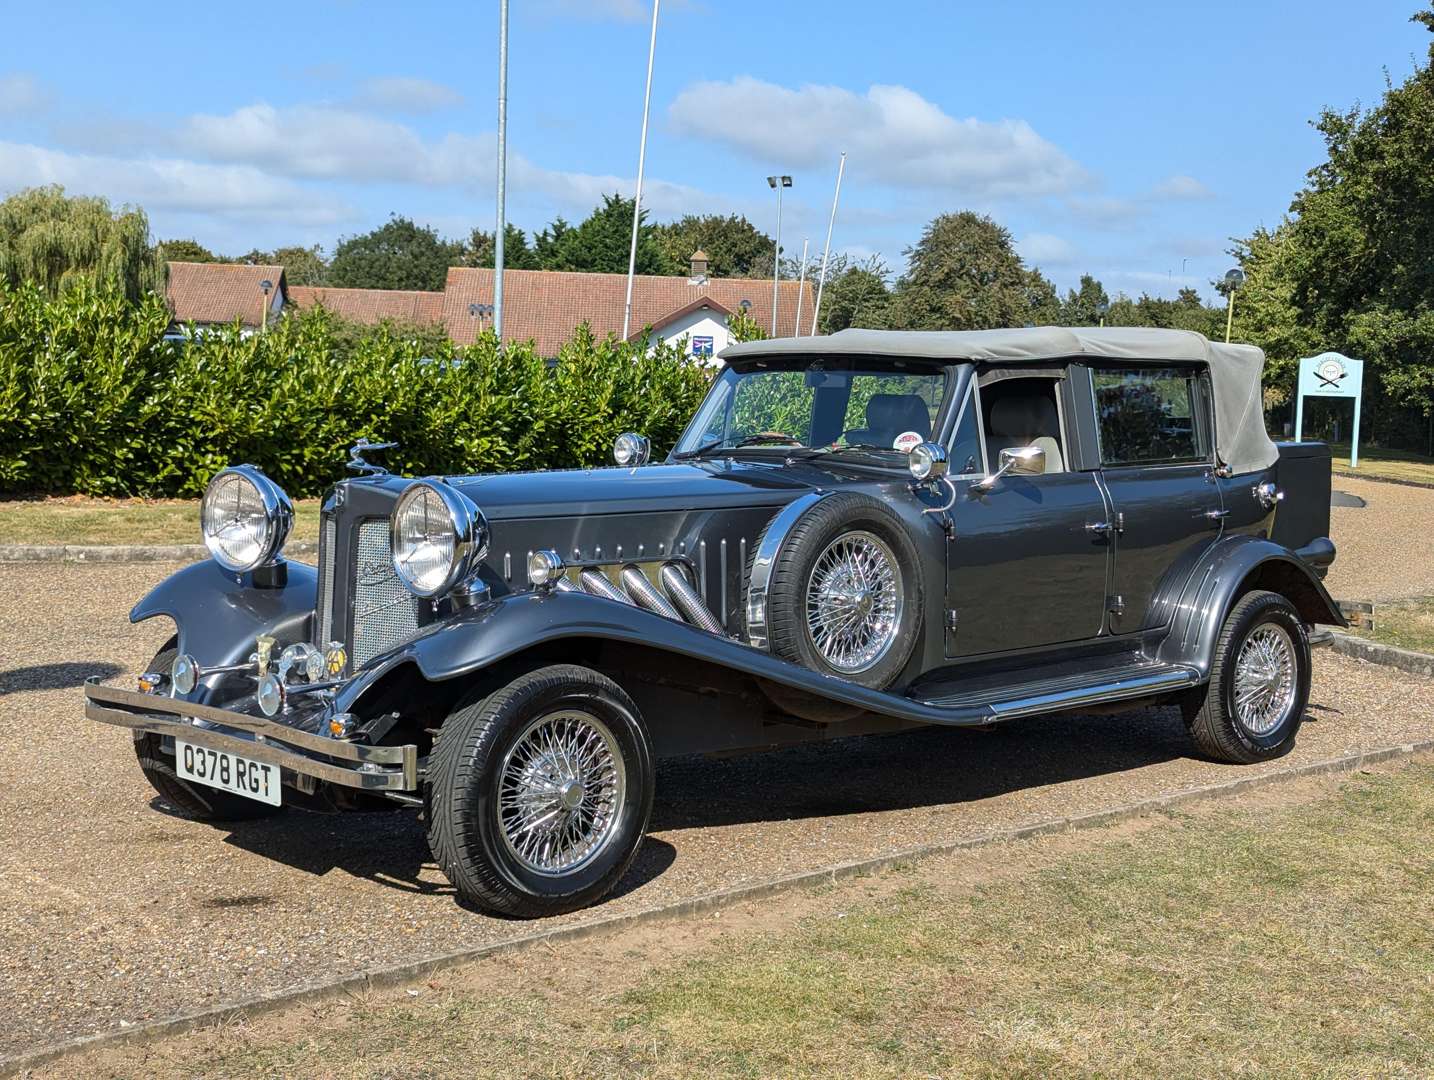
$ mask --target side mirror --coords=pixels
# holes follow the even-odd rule
[[[637,467],[646,463],[650,455],[650,442],[647,437],[636,433],[627,432],[619,435],[614,442],[613,455],[615,463],[621,467]]]
[[[999,453],[999,467],[996,472],[973,485],[977,490],[988,491],[993,487],[999,478],[1009,473],[1019,475],[1036,475],[1045,473],[1046,455],[1043,448],[1036,446],[1026,446],[1002,449]]]

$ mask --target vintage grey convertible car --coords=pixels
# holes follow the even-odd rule
[[[184,813],[220,822],[301,807],[353,810],[397,803],[422,809],[434,858],[465,900],[523,918],[571,910],[601,898],[629,867],[650,819],[656,756],[749,749],[926,724],[973,726],[1047,713],[1179,705],[1198,753],[1230,763],[1264,761],[1291,748],[1306,704],[1315,624],[1344,624],[1321,580],[1331,560],[1329,450],[1321,444],[1272,444],[1262,425],[1261,352],[1181,331],[1040,329],[910,334],[868,331],[736,345],[672,454],[653,465],[641,435],[619,437],[612,469],[402,479],[354,454],[353,472],[324,500],[317,568],[283,560],[292,513],[288,497],[256,468],[239,465],[215,475],[202,502],[202,531],[214,559],[179,571],[136,605],[131,620],[169,617],[177,632],[132,688],[88,684],[86,715],[131,729],[141,768],[164,800]]]

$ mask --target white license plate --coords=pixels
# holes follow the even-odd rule
[[[241,756],[188,743],[176,738],[175,743],[177,773],[180,777],[276,806],[281,805],[281,793],[280,770],[277,766],[250,760]]]

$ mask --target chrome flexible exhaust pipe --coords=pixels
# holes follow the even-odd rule
[[[558,577],[554,585],[555,590],[561,592],[570,592],[579,591],[577,586],[565,575]]]
[[[582,570],[578,578],[584,590],[591,594],[628,604],[634,603],[627,595],[613,585],[601,571],[591,568]]]
[[[637,566],[629,565],[622,569],[620,576],[621,583],[631,600],[637,605],[676,621],[683,621],[681,615],[671,602],[657,590]]]
[[[659,575],[663,588],[688,622],[710,633],[724,635],[724,628],[703,601],[689,581],[683,567],[676,563],[667,563],[662,566]]]

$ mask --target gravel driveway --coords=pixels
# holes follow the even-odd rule
[[[1333,488],[1360,497],[1368,504],[1363,508],[1331,508],[1331,535],[1339,552],[1325,583],[1333,595],[1340,600],[1387,600],[1434,594],[1434,490],[1334,476]]]
[[[134,566],[0,565],[0,838],[0,995],[8,1021],[0,1029],[0,1056],[52,1041],[528,932],[533,926],[489,918],[460,908],[428,857],[421,828],[409,812],[328,817],[296,813],[230,830],[187,821],[158,810],[134,760],[127,732],[83,720],[80,686],[86,675],[135,673],[170,633],[161,620],[133,628],[125,619],[130,603],[174,567]],[[1178,716],[1166,710],[1117,717],[1026,720],[987,733],[936,729],[725,760],[682,760],[661,765],[653,831],[621,893],[598,911],[624,911],[938,840],[948,840],[1249,774],[1248,770],[1193,761]],[[1312,711],[1292,763],[1428,737],[1434,715],[1434,683],[1322,652],[1318,656]]]

